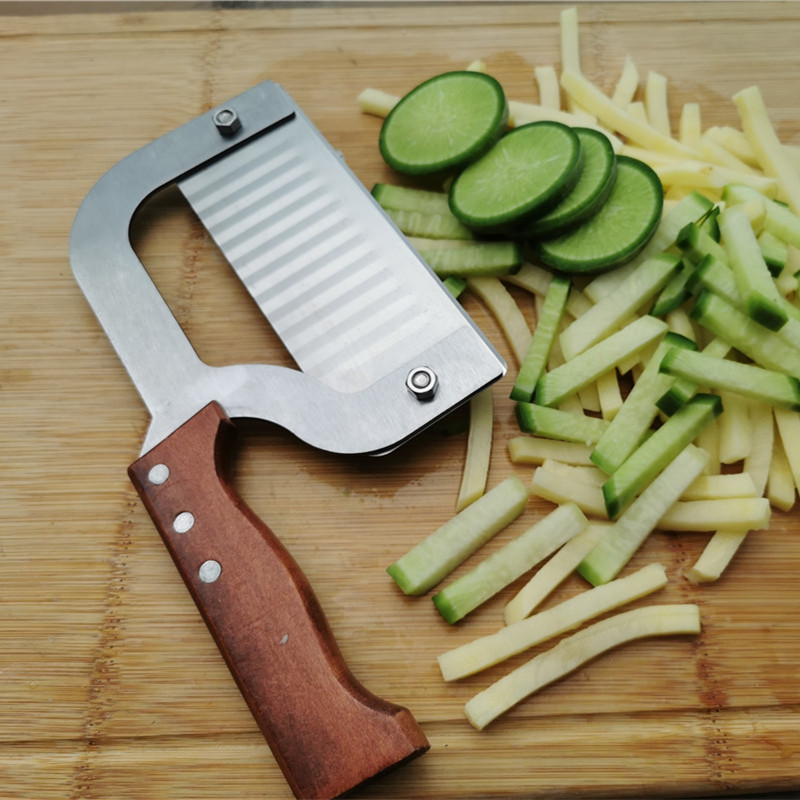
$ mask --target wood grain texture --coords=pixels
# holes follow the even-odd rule
[[[535,100],[534,66],[558,63],[558,3],[321,6],[8,17],[0,18],[0,183],[2,491],[0,495],[0,771],[5,798],[194,800],[292,797],[282,775],[125,473],[137,454],[148,422],[144,409],[70,274],[66,245],[76,207],[100,174],[134,149],[265,78],[283,84],[366,185],[393,178],[377,156],[378,119],[360,115],[355,97],[368,84],[399,94],[432,74],[482,58],[514,99]],[[433,429],[385,459],[343,458],[309,450],[273,426],[246,424],[234,476],[235,488],[279,536],[312,582],[349,667],[373,692],[412,710],[432,744],[430,752],[369,788],[368,797],[664,797],[800,789],[800,583],[800,526],[797,513],[775,514],[771,530],[750,536],[720,583],[698,588],[682,578],[706,543],[704,535],[655,535],[630,566],[664,562],[671,581],[657,601],[700,603],[704,629],[700,637],[638,642],[600,659],[520,706],[480,734],[463,718],[463,702],[509,668],[505,664],[452,685],[441,682],[435,655],[498,627],[512,587],[454,628],[442,623],[429,599],[401,597],[383,570],[453,513],[466,441]],[[800,57],[796,44],[800,15],[797,3],[580,3],[582,70],[606,90],[612,89],[628,53],[640,68],[668,76],[673,125],[684,101],[700,102],[704,125],[739,123],[730,95],[757,82],[782,140],[800,146]],[[175,191],[163,193],[141,211],[133,235],[138,251],[203,359],[215,364],[254,361],[292,363]],[[496,426],[489,485],[516,471],[503,447],[515,426],[507,379],[495,387]],[[486,547],[490,553],[549,509],[533,500],[525,515]],[[501,333],[477,300],[468,296],[464,305],[507,356]],[[554,602],[582,588],[576,579],[562,586]],[[516,295],[533,322],[533,303]]]

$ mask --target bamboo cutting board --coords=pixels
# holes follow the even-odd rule
[[[17,799],[269,799],[290,797],[282,778],[126,475],[147,427],[145,411],[71,276],[66,244],[76,207],[101,173],[131,151],[265,78],[284,85],[366,185],[392,178],[376,152],[380,120],[359,114],[356,97],[365,85],[400,94],[430,75],[482,58],[513,99],[536,101],[533,67],[559,63],[559,4],[285,4],[272,8],[113,9],[109,12],[0,17],[1,289],[0,387],[3,452],[0,526],[0,796]],[[719,583],[697,588],[682,576],[706,544],[702,534],[653,535],[634,563],[665,563],[671,581],[656,602],[698,602],[703,610],[701,635],[635,643],[602,658],[523,703],[480,734],[463,717],[463,702],[507,670],[506,665],[455,684],[442,683],[435,655],[499,627],[512,587],[455,627],[445,625],[428,598],[404,598],[383,571],[387,565],[453,514],[466,439],[432,430],[386,459],[342,458],[312,451],[270,425],[242,425],[235,483],[246,500],[280,536],[313,583],[352,671],[371,691],[412,709],[432,743],[432,751],[361,793],[366,797],[667,797],[800,790],[800,525],[798,513],[776,513],[769,531],[752,533]],[[730,95],[757,82],[782,140],[800,146],[800,6],[790,3],[580,3],[582,71],[610,91],[629,53],[641,71],[667,75],[674,124],[683,102],[700,102],[704,125],[739,123]],[[134,244],[202,358],[214,364],[256,361],[290,363],[245,293],[174,192],[165,192],[143,209],[134,228]],[[515,429],[507,378],[495,387],[496,419],[490,486],[515,472],[528,479],[531,471],[511,464],[504,445]],[[532,500],[526,514],[485,549],[490,552],[549,509],[547,502]],[[511,361],[498,328],[474,297],[464,304]],[[560,588],[554,602],[582,588],[577,579]],[[532,323],[531,298],[516,296]]]

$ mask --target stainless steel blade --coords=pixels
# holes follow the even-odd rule
[[[391,223],[341,159],[298,108],[292,119],[177,183],[179,187],[301,369],[332,388],[344,392],[360,391],[391,372],[397,365],[429,349],[464,324],[464,318],[411,248],[402,241]]]

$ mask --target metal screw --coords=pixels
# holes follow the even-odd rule
[[[194,516],[189,512],[185,511],[178,514],[175,518],[173,524],[173,529],[178,533],[186,533],[193,527],[195,520]]]
[[[427,400],[432,398],[435,394],[438,387],[438,379],[435,373],[429,367],[418,367],[411,370],[408,375],[406,381],[406,386],[412,394],[416,396],[418,400]]]
[[[216,560],[206,560],[200,567],[198,573],[200,580],[206,583],[212,583],[220,577],[222,569],[221,565]]]
[[[170,475],[170,471],[167,465],[160,463],[153,466],[148,473],[148,480],[154,485],[160,485],[166,482]]]
[[[241,126],[241,121],[236,111],[230,108],[222,108],[215,112],[213,116],[214,123],[221,135],[226,136],[230,136],[237,132]]]

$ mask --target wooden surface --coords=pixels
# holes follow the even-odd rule
[[[5,798],[273,799],[291,795],[125,471],[137,455],[147,424],[146,412],[72,278],[66,250],[76,206],[102,172],[134,149],[265,78],[282,82],[367,186],[390,177],[377,154],[378,119],[360,115],[355,96],[367,84],[400,94],[429,75],[483,58],[513,98],[535,100],[533,66],[559,62],[558,4],[369,5],[45,15],[0,18],[0,253],[0,392],[3,452],[0,509],[0,793]],[[507,591],[452,629],[439,618],[429,598],[402,598],[383,569],[453,513],[466,440],[432,431],[386,459],[342,458],[309,450],[269,424],[243,426],[235,485],[295,556],[319,595],[349,666],[370,691],[412,709],[432,743],[431,751],[363,794],[374,798],[675,796],[800,789],[800,526],[797,513],[775,515],[770,531],[751,535],[719,584],[697,588],[683,578],[707,537],[689,534],[653,536],[635,562],[662,560],[672,580],[657,600],[700,602],[704,625],[700,637],[641,642],[612,653],[521,705],[480,734],[463,718],[463,703],[507,667],[451,685],[441,682],[435,655],[498,627]],[[668,75],[674,119],[683,101],[699,101],[705,124],[738,124],[731,94],[757,81],[783,141],[800,145],[800,7],[796,3],[580,3],[582,68],[605,89],[611,89],[629,52],[640,68]],[[247,296],[173,192],[145,209],[135,229],[135,244],[201,356],[212,363],[288,362]],[[506,381],[496,387],[497,417],[490,483],[531,471],[510,465],[504,443],[515,429]],[[497,537],[489,552],[544,512],[548,504],[532,501],[526,516]],[[464,303],[502,349],[501,336],[475,299]],[[561,598],[581,587],[576,580],[558,591]]]

